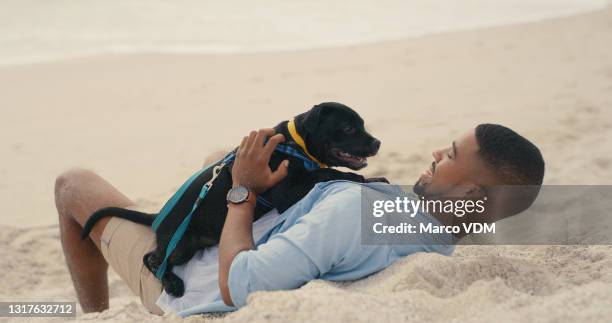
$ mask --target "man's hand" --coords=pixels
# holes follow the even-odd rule
[[[268,164],[273,153],[277,145],[285,140],[282,134],[275,134],[274,129],[262,129],[258,131],[252,131],[249,136],[244,137],[238,149],[232,169],[233,186],[237,186],[241,185],[258,194],[263,193],[283,179],[287,175],[289,161],[285,160],[281,163],[276,171],[272,171]],[[272,137],[267,141],[264,146],[265,138]]]

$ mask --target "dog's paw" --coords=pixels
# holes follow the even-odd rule
[[[144,265],[153,273],[155,274],[158,270],[161,263],[155,253],[151,252],[151,253],[146,254],[143,258]]]
[[[385,183],[389,184],[389,181],[384,177],[371,177],[366,179],[366,183],[384,182]]]
[[[176,297],[182,297],[184,294],[184,284],[182,280],[177,276],[173,274],[170,274],[165,276],[162,281],[162,285],[163,285],[165,290],[168,294],[173,296]]]

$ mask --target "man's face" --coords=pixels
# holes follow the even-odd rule
[[[472,129],[456,140],[451,142],[449,146],[445,148],[437,150],[432,153],[433,160],[428,169],[423,172],[413,188],[415,193],[421,196],[429,198],[438,197],[462,196],[466,193],[465,190],[471,187],[486,185],[493,182],[490,170],[486,167],[478,155],[479,146],[475,134],[475,130]]]

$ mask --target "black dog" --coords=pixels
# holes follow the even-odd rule
[[[330,102],[316,105],[309,111],[296,116],[293,120],[281,122],[274,128],[277,133],[282,133],[286,140],[282,144],[297,151],[322,168],[310,169],[304,160],[277,150],[273,153],[270,163],[271,169],[276,169],[283,160],[289,159],[288,175],[278,184],[261,195],[268,205],[257,203],[254,220],[274,208],[282,213],[306,195],[319,182],[342,179],[358,182],[387,181],[383,178],[366,179],[358,174],[337,171],[326,166],[341,166],[356,170],[367,166],[367,157],[377,154],[381,142],[365,131],[363,119],[350,108],[339,103]],[[227,212],[226,194],[232,185],[231,164],[222,168],[205,198],[196,210],[186,232],[168,259],[167,269],[162,279],[162,283],[167,293],[180,298],[184,292],[183,281],[171,271],[172,266],[186,263],[197,250],[217,244],[219,240]],[[191,210],[203,185],[213,177],[213,166],[197,178],[187,189],[167,217],[163,219],[156,232],[157,249],[145,255],[143,261],[151,272],[156,273],[164,258],[168,244],[178,226]],[[157,214],[148,214],[120,208],[110,207],[98,210],[87,220],[82,233],[82,238],[87,237],[93,226],[101,217],[114,216],[151,226]]]

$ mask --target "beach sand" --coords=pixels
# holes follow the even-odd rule
[[[241,55],[154,55],[106,56],[0,68],[0,106],[4,112],[0,122],[0,202],[2,213],[0,220],[0,300],[73,301],[76,297],[62,256],[53,197],[54,178],[69,166],[92,168],[139,204],[156,210],[201,163],[209,152],[234,146],[251,129],[270,127],[322,101],[339,101],[354,107],[363,116],[370,131],[384,142],[378,157],[372,159],[364,175],[385,176],[397,184],[412,184],[431,161],[431,150],[445,146],[479,122],[503,123],[534,141],[541,148],[547,163],[546,184],[612,184],[612,8],[601,11],[533,23],[434,35],[400,41],[332,49]],[[409,256],[376,275],[349,284],[314,281],[295,291],[259,292],[250,296],[247,307],[225,316],[222,320],[279,322],[302,321],[467,321],[482,322],[523,320],[533,322],[584,321],[608,321],[612,315],[612,246],[459,246],[452,258],[429,253]],[[110,273],[111,308],[103,313],[78,314],[82,321],[180,321],[176,316],[156,317],[149,314],[114,272]],[[188,320],[218,320],[219,317],[193,317]]]

